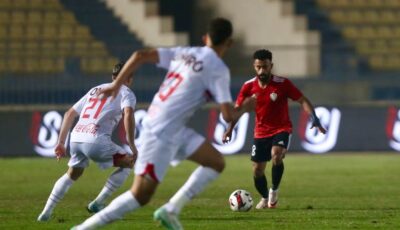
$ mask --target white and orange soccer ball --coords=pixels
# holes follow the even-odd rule
[[[232,211],[245,212],[249,211],[252,208],[253,204],[253,200],[249,192],[245,190],[241,189],[237,189],[239,190],[235,190],[229,197],[229,201],[230,207]]]

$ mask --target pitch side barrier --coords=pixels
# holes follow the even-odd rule
[[[310,122],[307,115],[298,107],[291,107],[290,111],[293,124],[293,132],[290,145],[291,152],[308,152],[316,154],[325,154],[330,152],[351,151],[400,151],[400,105],[393,106],[389,105],[379,106],[367,105],[363,106],[337,106],[317,107],[316,112],[320,119],[323,126],[327,128],[327,135],[318,134],[315,129],[310,129]],[[0,156],[35,156],[54,157],[53,150],[56,144],[63,115],[67,107],[63,106],[55,107],[25,107],[0,108],[1,131],[0,136]],[[231,142],[227,144],[222,144],[221,137],[227,125],[222,119],[218,110],[214,107],[205,107],[194,115],[193,119],[189,122],[189,126],[193,128],[213,142],[214,146],[225,154],[232,154],[250,152],[252,148],[252,137],[254,122],[254,113],[244,115],[240,120],[235,128]],[[146,113],[145,106],[139,106],[135,113],[136,119],[136,142],[140,147],[141,139],[142,121]],[[123,127],[121,123],[116,129],[112,138],[116,143],[124,145],[127,149]]]

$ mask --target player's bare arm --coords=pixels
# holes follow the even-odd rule
[[[309,100],[304,96],[301,97],[301,98],[296,101],[300,104],[301,104],[302,108],[311,116],[312,120],[312,124],[311,128],[312,128],[316,127],[321,133],[325,134],[326,132],[325,128],[321,126],[319,119],[316,115],[314,108]]]
[[[132,158],[128,161],[132,161],[132,167],[136,160],[138,152],[137,147],[136,149],[134,134],[135,129],[135,125],[134,110],[130,107],[125,107],[124,110],[124,121],[123,119],[126,134],[126,138],[128,142],[128,144],[133,154],[131,157]]]
[[[226,143],[230,142],[232,135],[233,130],[238,121],[238,119],[236,119],[232,120],[229,124],[227,129],[224,133],[222,138],[222,142],[225,143]],[[234,110],[239,110],[239,106],[237,105],[235,105]]]
[[[250,97],[246,98],[240,106],[236,105],[236,106],[232,108],[232,105],[229,103],[225,103],[230,105],[222,106],[225,104],[221,104],[221,110],[224,120],[228,123],[229,123],[228,129],[226,131],[223,135],[222,139],[223,143],[227,143],[230,141],[233,129],[238,121],[239,119],[244,113],[253,111],[255,107],[256,101],[256,97],[251,96],[253,97]],[[232,119],[228,121],[225,117],[224,114],[224,110],[227,117]]]
[[[65,143],[68,133],[72,126],[75,119],[79,114],[72,108],[71,108],[66,112],[65,112],[61,127],[59,136],[55,150],[55,153],[58,161],[62,156],[64,156],[66,152],[65,146]]]
[[[115,80],[109,87],[101,89],[98,94],[106,97],[111,96],[115,98],[122,84],[124,84],[131,74],[133,74],[139,67],[145,63],[159,63],[159,58],[158,51],[155,49],[145,49],[139,50],[134,52],[128,60]]]

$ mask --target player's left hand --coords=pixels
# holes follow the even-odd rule
[[[319,125],[318,129],[321,133],[326,134],[326,129],[324,127],[320,126]]]
[[[320,133],[324,134],[326,133],[326,129],[324,127],[323,128],[321,124],[314,124],[311,126],[311,130],[313,128],[317,128],[319,132],[322,132]]]
[[[55,151],[56,157],[58,162],[63,156],[64,156],[66,152],[66,148],[65,148],[64,144],[60,143],[58,143],[54,151]]]
[[[232,131],[228,131],[230,130],[227,131],[223,134],[222,141],[224,144],[229,143],[231,140],[232,135]]]

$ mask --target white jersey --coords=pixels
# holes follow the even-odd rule
[[[144,118],[143,125],[156,135],[161,135],[168,138],[173,138],[175,134],[183,128],[195,111],[211,99],[220,104],[232,101],[230,90],[230,74],[229,70],[220,57],[210,48],[205,46],[203,47],[185,47],[163,48],[158,49],[159,59],[158,67],[167,69],[168,72],[158,92],[154,97],[148,111],[148,115]]]
[[[121,119],[124,108],[128,107],[135,108],[136,102],[136,98],[133,92],[126,86],[122,85],[117,96],[114,100],[110,97],[101,99],[96,97],[99,89],[105,87],[111,83],[108,83],[97,86],[93,88],[75,104],[73,105],[73,109],[80,114],[78,121],[71,133],[71,137],[70,138],[71,142],[77,142],[92,143],[111,139],[112,132]]]

